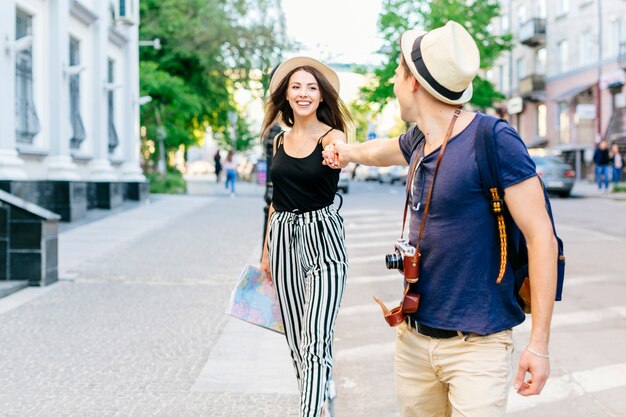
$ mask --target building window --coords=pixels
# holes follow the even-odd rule
[[[519,5],[521,6],[518,6],[516,15],[517,21],[517,33],[519,34],[521,26],[526,22],[526,9],[524,5]]]
[[[526,75],[525,67],[523,58],[518,58],[516,61],[516,65],[517,77],[516,81],[518,87],[520,82]]]
[[[547,52],[545,48],[540,48],[542,49],[538,49],[535,53],[535,74],[540,75],[545,75],[546,71],[547,57]]]
[[[115,62],[109,58],[108,62],[107,79],[109,85],[108,98],[108,130],[109,152],[112,153],[118,145],[119,141],[115,126],[115,102],[114,89],[113,84],[115,80],[114,71],[115,73]]]
[[[559,142],[562,144],[569,144],[569,120],[568,105],[564,102],[559,102],[558,105],[558,115],[557,119],[559,138]]]
[[[617,57],[620,53],[620,45],[622,41],[622,19],[617,18],[611,22],[610,29],[609,42],[608,57]]]
[[[594,50],[593,40],[591,32],[588,30],[580,34],[578,51],[579,57],[579,65],[584,66],[588,65],[592,63],[594,58],[590,51]]]
[[[537,136],[540,137],[545,138],[547,134],[547,110],[545,104],[541,104],[537,106]]]
[[[557,45],[558,54],[557,67],[557,73],[565,73],[568,69],[568,54],[569,56],[568,47],[568,40],[562,40]]]
[[[543,18],[545,19],[547,15],[547,7],[546,0],[538,0],[535,4],[536,17]]]
[[[16,52],[16,141],[20,143],[32,144],[34,138],[41,130],[39,119],[35,107],[33,89],[33,71],[32,46],[29,46]],[[16,13],[16,40],[32,35],[32,17],[18,11]]]
[[[507,66],[503,65],[498,65],[498,91],[508,96],[510,93],[510,87],[509,83],[508,70]]]
[[[70,110],[70,119],[72,130],[72,136],[70,140],[70,149],[79,149],[81,144],[85,140],[86,135],[84,126],[80,112],[80,73],[69,75]],[[69,60],[69,66],[76,66],[80,65],[80,45],[79,41],[70,37],[69,50],[70,55]]]
[[[559,16],[566,15],[569,11],[569,0],[557,0],[557,16]]]

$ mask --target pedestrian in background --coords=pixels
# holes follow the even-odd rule
[[[615,186],[621,181],[621,176],[623,169],[623,158],[620,152],[619,144],[614,143],[612,146],[611,151],[612,175],[612,180]]]
[[[601,140],[595,150],[594,154],[593,159],[595,166],[595,175],[597,184],[600,191],[602,191],[602,186],[604,186],[604,191],[608,193],[609,179],[609,169],[610,157],[607,143],[605,140]]]
[[[330,387],[326,385],[331,376],[333,360],[333,343],[335,322],[343,295],[348,264],[344,240],[343,219],[333,207],[340,172],[322,165],[322,148],[332,142],[345,142],[346,124],[350,117],[346,107],[339,97],[339,78],[331,68],[313,58],[297,57],[285,61],[276,69],[270,83],[270,92],[263,127],[264,134],[278,120],[291,129],[280,133],[274,139],[271,173],[273,192],[269,215],[268,231],[263,247],[261,267],[274,282],[284,323],[286,340],[290,349],[300,393],[300,417],[317,417],[321,415]]]
[[[226,172],[226,176],[225,187],[228,190],[230,186],[230,194],[231,198],[235,196],[236,191],[235,188],[235,184],[237,177],[237,165],[234,158],[234,151],[230,150],[227,155],[223,167]]]
[[[216,182],[219,183],[220,181],[220,177],[222,170],[221,155],[219,149],[215,152],[213,159],[214,159],[214,166],[216,177]]]
[[[461,110],[461,106],[469,101],[473,92],[472,81],[479,70],[479,54],[475,41],[462,25],[452,21],[429,32],[410,30],[402,34],[400,61],[395,74],[394,92],[398,100],[402,120],[417,124],[397,139],[375,139],[362,144],[346,144],[340,141],[324,150],[325,164],[340,168],[351,162],[375,166],[412,165],[412,172],[408,182],[410,221],[409,243],[421,252],[419,278],[408,291],[422,295],[416,313],[405,314],[405,320],[397,326],[395,361],[395,389],[401,417],[429,417],[458,416],[489,417],[504,416],[512,374],[512,327],[524,322],[525,316],[516,300],[514,288],[515,277],[511,266],[506,267],[500,283],[501,250],[498,229],[483,190],[474,151],[480,124],[492,116]],[[541,392],[550,372],[548,344],[557,280],[557,244],[545,205],[544,194],[533,163],[522,140],[512,126],[498,122],[494,134],[508,212],[527,240],[533,308],[532,329],[528,346],[522,351],[515,380],[515,388],[520,395],[535,395]]]

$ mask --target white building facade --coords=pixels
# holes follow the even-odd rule
[[[64,220],[74,220],[83,216],[88,208],[112,208],[126,199],[142,199],[148,189],[140,165],[138,38],[138,0],[1,0],[0,9],[0,188],[61,214]]]
[[[602,138],[612,141],[622,141],[626,136],[623,120],[626,103],[623,92],[626,58],[624,25],[626,21],[626,0],[500,0],[502,17],[494,22],[494,29],[501,33],[512,32],[515,44],[512,51],[503,55],[489,72],[488,77],[506,97],[500,108],[501,112],[516,127],[528,145],[546,145],[570,153],[569,161],[575,166],[578,174],[585,174],[583,155],[588,159],[596,143]]]

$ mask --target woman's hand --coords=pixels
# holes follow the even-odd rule
[[[271,282],[272,280],[270,269],[268,252],[266,248],[263,252],[263,253],[260,265],[260,269],[266,274],[268,280]]]

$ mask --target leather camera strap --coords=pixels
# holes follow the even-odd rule
[[[457,119],[461,112],[461,108],[457,108],[450,123],[442,144],[435,166],[433,174],[433,179],[429,191],[420,227],[416,249],[419,253],[419,247],[424,231],[431,201],[436,175],[448,142],[450,138]],[[407,183],[407,190],[402,225],[401,238],[403,238],[407,215],[408,212],[410,189],[413,185],[413,181],[419,157],[416,155],[413,165],[411,169],[409,181]]]

